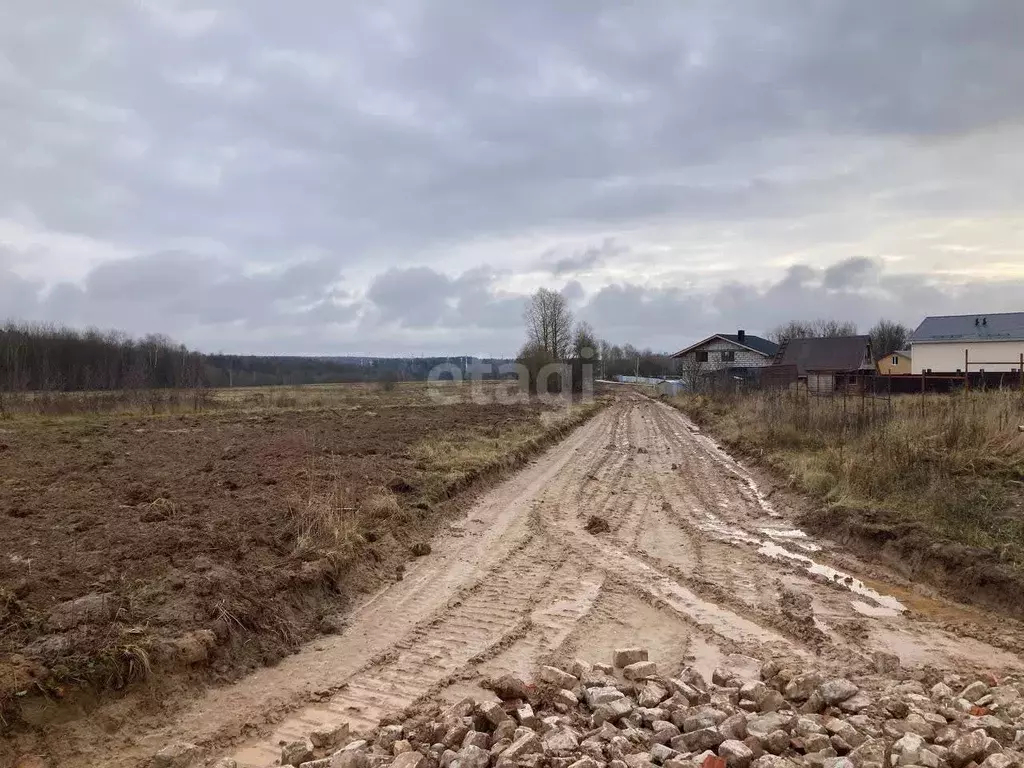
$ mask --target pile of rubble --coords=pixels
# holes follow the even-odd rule
[[[284,745],[281,764],[312,768],[663,768],[1004,768],[1024,765],[1024,680],[967,680],[898,674],[894,660],[886,674],[850,679],[828,677],[795,664],[733,656],[707,681],[692,667],[673,677],[663,676],[642,648],[615,651],[612,666],[578,661],[558,667],[543,667],[535,685],[508,676],[488,683],[496,698],[485,701],[466,700],[448,709],[379,728],[368,740],[354,741],[329,757],[313,759],[331,739],[346,740],[345,733],[316,734],[314,739]]]

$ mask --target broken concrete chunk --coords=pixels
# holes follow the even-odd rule
[[[718,749],[718,755],[725,760],[728,768],[749,768],[753,759],[753,752],[746,744],[741,741],[735,740],[727,740],[720,745]]]
[[[545,754],[552,755],[569,755],[579,748],[579,738],[577,733],[569,728],[562,727],[560,728],[554,728],[542,737],[542,746]]]
[[[1014,760],[1008,756],[1003,754],[998,753],[989,756],[982,762],[980,768],[1009,768],[1017,764]]]
[[[824,702],[828,706],[834,706],[848,700],[854,696],[859,692],[859,688],[849,680],[842,678],[836,678],[825,682],[818,688],[818,692]]]
[[[365,751],[361,749],[350,749],[346,748],[336,753],[331,757],[330,768],[369,768],[369,759]]]
[[[315,748],[320,749],[332,749],[336,747],[349,737],[349,726],[346,722],[342,724],[333,726],[323,726],[312,731],[309,736],[310,740]]]
[[[565,710],[571,710],[576,708],[579,704],[579,699],[573,691],[564,689],[560,689],[553,694],[552,700],[555,705]]]
[[[952,768],[961,768],[972,762],[979,762],[985,754],[989,737],[984,730],[978,729],[959,738],[950,745],[947,759]]]
[[[589,707],[594,709],[602,704],[625,698],[625,695],[615,687],[606,687],[596,688],[587,688],[584,693],[584,697]]]
[[[169,745],[158,752],[154,757],[152,762],[153,768],[188,768],[200,755],[201,751],[197,745],[184,742],[180,742]]]
[[[310,739],[301,739],[289,743],[283,746],[281,753],[281,766],[298,766],[302,763],[313,760],[314,756],[314,747]]]
[[[642,661],[627,666],[623,670],[623,675],[626,680],[633,681],[642,680],[654,677],[658,675],[657,666],[655,663],[648,661]]]
[[[481,731],[469,731],[466,735],[461,744],[462,750],[470,746],[474,746],[480,749],[489,750],[491,745],[491,735]]]
[[[490,752],[475,745],[469,745],[461,750],[450,763],[451,768],[488,768],[490,761]]]
[[[425,768],[426,764],[426,757],[419,752],[413,751],[397,756],[391,764],[391,768]]]
[[[823,683],[822,676],[816,672],[811,672],[795,676],[786,686],[784,694],[788,700],[798,702],[803,702],[810,698],[811,696]]]
[[[633,664],[641,662],[645,662],[649,660],[648,650],[641,648],[616,649],[613,654],[613,667],[617,669],[623,669]]]
[[[381,728],[378,735],[377,742],[378,746],[384,751],[389,752],[392,750],[394,744],[403,737],[404,729],[401,725],[392,725]]]
[[[540,753],[543,748],[540,739],[536,734],[531,732],[522,736],[514,741],[502,754],[502,757],[514,760],[524,757],[531,754]]]
[[[989,692],[989,686],[985,683],[981,681],[975,681],[962,690],[958,698],[962,698],[974,704]]]
[[[498,702],[488,701],[490,702],[484,702],[478,705],[478,709],[481,715],[492,724],[496,726],[508,719],[508,715]]]
[[[748,737],[746,714],[738,713],[727,718],[718,725],[718,729],[727,740],[733,740],[742,741]]]
[[[545,682],[560,689],[572,690],[579,682],[577,678],[555,667],[549,666],[543,666],[540,670],[540,679]]]
[[[606,702],[597,707],[594,711],[593,716],[593,722],[595,726],[599,726],[605,723],[615,723],[633,711],[634,707],[632,703],[626,698]]]

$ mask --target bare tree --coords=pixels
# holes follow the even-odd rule
[[[568,357],[571,350],[573,317],[565,297],[558,293],[545,288],[540,288],[533,295],[524,313],[524,320],[526,324],[528,344],[544,350],[555,360],[563,360]]]
[[[698,392],[702,387],[710,365],[705,361],[699,360],[696,354],[692,353],[683,358],[681,366],[681,372],[683,380],[687,387],[692,392]]]
[[[872,351],[876,362],[881,359],[906,348],[911,333],[910,329],[900,323],[881,318],[869,332]]]
[[[591,325],[585,321],[581,321],[576,327],[573,340],[572,349],[573,358],[580,359],[594,360],[598,356],[599,350],[599,343],[596,337],[596,333]]]
[[[768,333],[768,338],[777,343],[781,344],[792,339],[805,338],[839,337],[856,335],[858,331],[856,323],[848,321],[839,321],[832,319],[819,319],[814,321],[798,320],[790,321],[777,327]]]

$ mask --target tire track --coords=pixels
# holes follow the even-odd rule
[[[449,677],[503,643],[530,615],[543,588],[552,578],[551,554],[546,552],[544,542],[533,541],[495,571],[463,600],[459,600],[425,626],[419,627],[396,643],[385,658],[370,668],[351,677],[340,692],[320,706],[306,710],[282,724],[276,731],[273,739],[241,751],[232,757],[241,765],[269,765],[279,756],[278,742],[300,739],[314,727],[347,722],[354,734],[371,730],[385,715],[397,713],[412,705]]]
[[[383,716],[426,701],[471,693],[482,677],[508,672],[525,676],[536,665],[572,651],[587,658],[640,634],[677,660],[685,651],[707,672],[727,653],[809,655],[823,648],[778,619],[778,587],[794,588],[813,599],[816,622],[835,624],[862,619],[850,605],[850,594],[813,581],[803,570],[787,562],[770,561],[757,553],[762,527],[774,513],[744,470],[706,438],[691,431],[684,417],[661,403],[627,394],[547,454],[518,478],[488,495],[469,515],[483,526],[453,547],[440,542],[436,554],[413,567],[406,578],[368,603],[333,652],[358,652],[364,639],[383,651],[357,668],[335,666],[340,673],[323,681],[331,689],[321,702],[297,711],[274,731],[236,752],[241,767],[273,764],[280,740],[297,738],[326,723],[348,722],[355,733],[371,729]],[[840,666],[858,663],[868,651],[893,645],[931,661],[959,639],[933,632],[910,633],[908,618],[875,620],[873,630],[853,639],[835,631],[823,660]],[[612,532],[593,536],[583,529],[589,515],[605,516]],[[980,656],[989,662],[999,653],[989,648]]]

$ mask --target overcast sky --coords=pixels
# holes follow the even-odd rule
[[[299,354],[510,354],[520,345],[523,297],[541,285],[563,291],[603,338],[674,350],[713,332],[763,332],[789,318],[853,319],[865,329],[881,315],[915,326],[925,314],[1024,311],[1024,1],[987,0],[614,0],[217,0],[5,0],[0,6],[0,316],[164,334],[205,351]]]

